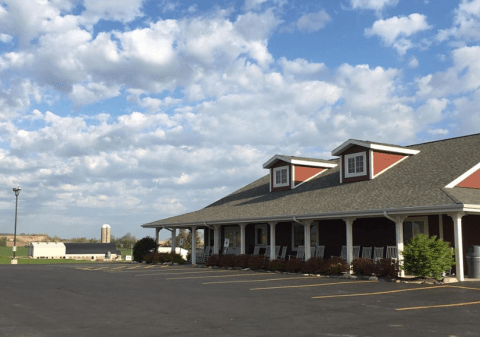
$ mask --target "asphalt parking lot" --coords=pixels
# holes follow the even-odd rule
[[[480,282],[467,282],[438,286],[314,277],[245,271],[201,269],[188,266],[155,266],[123,264],[83,265],[0,265],[0,336],[17,337],[44,336],[262,336],[480,336]]]

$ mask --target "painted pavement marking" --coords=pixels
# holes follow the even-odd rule
[[[244,280],[224,281],[220,281],[210,282],[202,283],[205,285],[214,284],[218,284],[237,283],[242,283],[257,282],[276,281],[288,280],[305,279],[320,278],[316,276],[312,277],[300,277],[280,278],[276,278],[257,280]]]
[[[342,297],[346,297],[367,296],[381,295],[385,294],[396,293],[412,291],[427,290],[450,287],[446,285],[444,286],[423,287],[419,288],[404,289],[385,291],[380,292],[360,293],[349,294],[333,295],[319,296],[311,297],[314,299],[337,298]]]
[[[356,283],[357,284],[362,284],[366,283],[379,282],[377,281],[346,281],[342,282],[325,283],[317,284],[302,285],[288,286],[278,286],[274,287],[254,288],[249,289],[255,291],[260,290],[265,290],[282,289],[295,288],[316,287],[333,285],[348,284]]]
[[[200,271],[182,272],[172,272],[174,273],[166,272],[162,272],[143,274],[137,274],[134,276],[150,276],[173,275],[191,274],[208,273],[216,273],[227,272],[227,270],[219,270],[217,271]]]
[[[236,274],[224,275],[206,276],[187,277],[169,278],[165,279],[168,280],[173,280],[188,279],[207,278],[215,278],[234,277],[238,277],[245,276],[243,277],[252,276],[261,276],[264,274],[258,273],[254,273],[250,274]]]

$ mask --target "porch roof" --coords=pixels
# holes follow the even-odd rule
[[[446,185],[480,162],[480,134],[409,146],[405,148],[421,151],[416,155],[408,158],[386,172],[371,180],[339,184],[339,167],[331,168],[323,174],[291,190],[276,192],[269,192],[269,174],[263,177],[200,210],[144,224],[143,227],[176,226],[210,223],[257,222],[285,218],[314,216],[318,218],[350,215],[381,216],[383,210],[405,214],[422,212],[431,213],[438,208],[438,213],[463,209],[465,205],[480,208],[480,190],[464,188],[445,188]]]

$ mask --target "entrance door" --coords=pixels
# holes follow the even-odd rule
[[[420,217],[422,218],[409,219],[403,222],[403,234],[404,244],[408,244],[413,238],[419,234],[423,233],[428,235],[428,227],[427,218],[425,217]]]
[[[230,242],[229,243],[229,248],[235,248],[235,254],[238,255],[240,254],[241,241],[241,237],[240,228],[234,227],[228,227],[226,228],[225,229],[225,238],[228,238]]]

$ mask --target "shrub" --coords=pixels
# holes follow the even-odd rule
[[[218,267],[233,267],[235,266],[235,262],[234,257],[233,255],[223,255],[219,257]]]
[[[206,263],[206,266],[219,266],[219,255],[213,255],[209,257]]]
[[[286,270],[287,272],[296,273],[303,271],[303,270],[305,267],[305,263],[303,260],[297,259],[291,259],[286,262]]]
[[[142,240],[137,241],[133,248],[133,260],[137,262],[141,262],[143,261],[145,256],[150,253],[155,249],[155,243],[154,239],[148,236],[147,237],[140,239]]]
[[[251,256],[248,261],[248,267],[252,269],[261,269],[265,268],[265,267],[268,262],[268,258],[264,258],[266,257],[259,255],[255,255],[257,256]]]
[[[268,265],[268,269],[272,271],[278,271],[285,272],[286,270],[286,261],[281,259],[277,259],[270,261]]]
[[[376,276],[383,277],[393,278],[397,277],[400,270],[398,262],[395,262],[391,259],[380,259],[375,265],[374,271],[373,271]]]
[[[355,274],[371,275],[374,274],[375,267],[375,263],[371,259],[365,258],[359,258],[352,261],[352,268]]]
[[[234,257],[234,265],[238,267],[247,268],[248,266],[248,262],[250,258],[250,256],[248,255],[238,255]]]
[[[174,263],[183,264],[186,262],[181,255],[174,253],[151,253],[146,255],[145,254],[144,260],[148,263],[159,263],[170,262]]]
[[[339,274],[343,272],[347,272],[349,270],[349,266],[346,262],[346,261],[341,258],[337,257],[332,257],[334,258],[327,259],[325,262],[325,273],[330,274]]]
[[[441,279],[443,272],[451,268],[455,263],[454,254],[456,253],[450,248],[449,243],[445,242],[440,238],[433,236],[430,238],[425,234],[419,234],[413,238],[411,242],[405,246],[403,253],[404,259],[404,264],[402,268],[409,274],[412,274],[421,277],[432,277],[436,279]]]
[[[313,257],[308,260],[305,264],[305,272],[308,273],[313,274],[324,273],[325,271],[325,261],[320,257]]]

